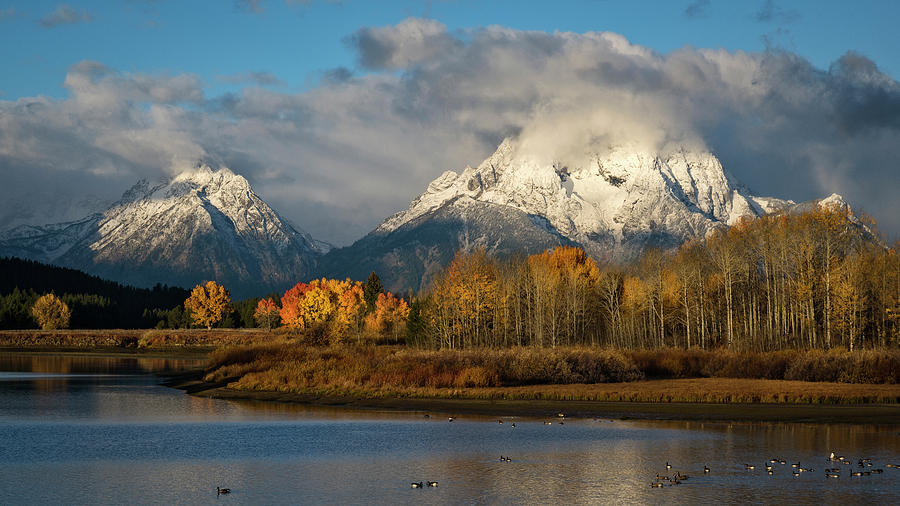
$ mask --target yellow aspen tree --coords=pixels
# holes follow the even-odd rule
[[[221,320],[230,302],[230,294],[228,290],[214,281],[210,281],[203,285],[198,285],[192,290],[191,294],[185,302],[185,308],[190,312],[193,322],[198,325],[204,326],[209,330],[212,326]]]
[[[32,314],[35,318],[42,329],[47,330],[68,328],[71,315],[71,311],[67,304],[64,302],[53,293],[49,293],[44,295],[37,300],[32,308]]]

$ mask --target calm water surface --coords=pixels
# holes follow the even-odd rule
[[[192,365],[186,361],[0,354],[0,504],[511,504],[700,503],[900,504],[900,469],[885,468],[884,463],[900,463],[900,425],[890,426],[567,420],[564,425],[533,419],[462,417],[450,424],[445,416],[371,411],[351,411],[195,398],[159,385],[153,372]],[[841,479],[825,478],[826,456],[833,450],[855,460],[853,466],[842,466]],[[790,465],[776,465],[774,476],[766,475],[763,461],[777,456],[815,470],[793,478]],[[648,485],[657,474],[672,474],[677,470],[692,477],[679,485],[653,490]],[[869,458],[884,474],[850,478],[858,458]],[[439,481],[438,488],[410,489],[410,481]],[[231,495],[216,497],[216,485],[232,488]],[[744,470],[744,463],[756,464],[756,471]],[[500,462],[499,455],[511,456],[512,462]],[[713,470],[707,476],[701,472],[705,464]]]

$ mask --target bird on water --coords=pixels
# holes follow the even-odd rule
[[[221,488],[217,486],[217,495],[225,494],[229,494],[231,492],[230,488]]]

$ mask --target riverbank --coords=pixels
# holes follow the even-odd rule
[[[227,383],[207,383],[197,373],[173,378],[169,385],[197,396],[229,400],[273,402],[358,409],[391,410],[438,413],[450,416],[477,415],[558,419],[558,413],[575,418],[723,421],[801,422],[818,423],[881,424],[900,425],[900,385],[876,385],[872,393],[855,399],[856,403],[826,404],[818,402],[793,403],[753,402],[657,402],[610,400],[626,392],[633,398],[653,396],[664,390],[693,391],[700,399],[706,392],[740,391],[757,396],[774,387],[786,387],[786,395],[797,396],[804,390],[823,392],[833,388],[839,390],[853,385],[817,384],[806,382],[788,382],[765,380],[737,380],[723,384],[716,379],[674,380],[656,380],[619,384],[583,385],[539,385],[491,389],[446,390],[444,397],[417,396],[417,392],[395,392],[392,396],[385,392],[357,392],[353,395],[314,391],[300,392],[252,391],[228,388]],[[895,403],[864,402],[878,398],[893,399]],[[580,400],[566,400],[576,391]],[[811,401],[822,400],[812,394],[807,397]],[[849,400],[847,392],[843,392],[844,399]]]
[[[104,329],[100,330],[0,330],[0,351],[38,351],[57,352],[80,351],[89,353],[100,352],[104,353],[123,352],[128,353],[138,350],[190,350],[198,352],[208,352],[223,347],[277,343],[285,340],[286,336],[283,332],[271,332],[259,329]]]

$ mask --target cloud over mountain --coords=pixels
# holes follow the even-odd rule
[[[900,188],[895,161],[900,143],[900,85],[864,56],[850,51],[823,70],[794,53],[775,50],[759,53],[686,48],[662,55],[611,32],[530,32],[494,26],[453,33],[436,21],[411,18],[394,25],[359,29],[345,40],[356,53],[360,69],[325,70],[320,85],[302,93],[286,92],[250,85],[237,93],[209,97],[198,77],[187,74],[155,75],[114,71],[94,61],[72,65],[66,78],[69,97],[61,100],[39,97],[0,102],[0,169],[15,182],[0,189],[3,201],[50,199],[56,190],[93,191],[110,186],[110,199],[138,177],[160,175],[183,159],[213,157],[245,175],[265,199],[316,237],[344,244],[363,235],[384,217],[400,209],[440,172],[480,162],[508,135],[519,135],[523,146],[544,157],[566,161],[585,156],[583,146],[628,141],[654,147],[677,143],[714,151],[730,171],[759,194],[805,200],[837,192],[876,216],[890,235],[900,233]],[[27,220],[20,207],[0,208],[0,225]],[[54,190],[44,187],[47,179],[67,182]]]

